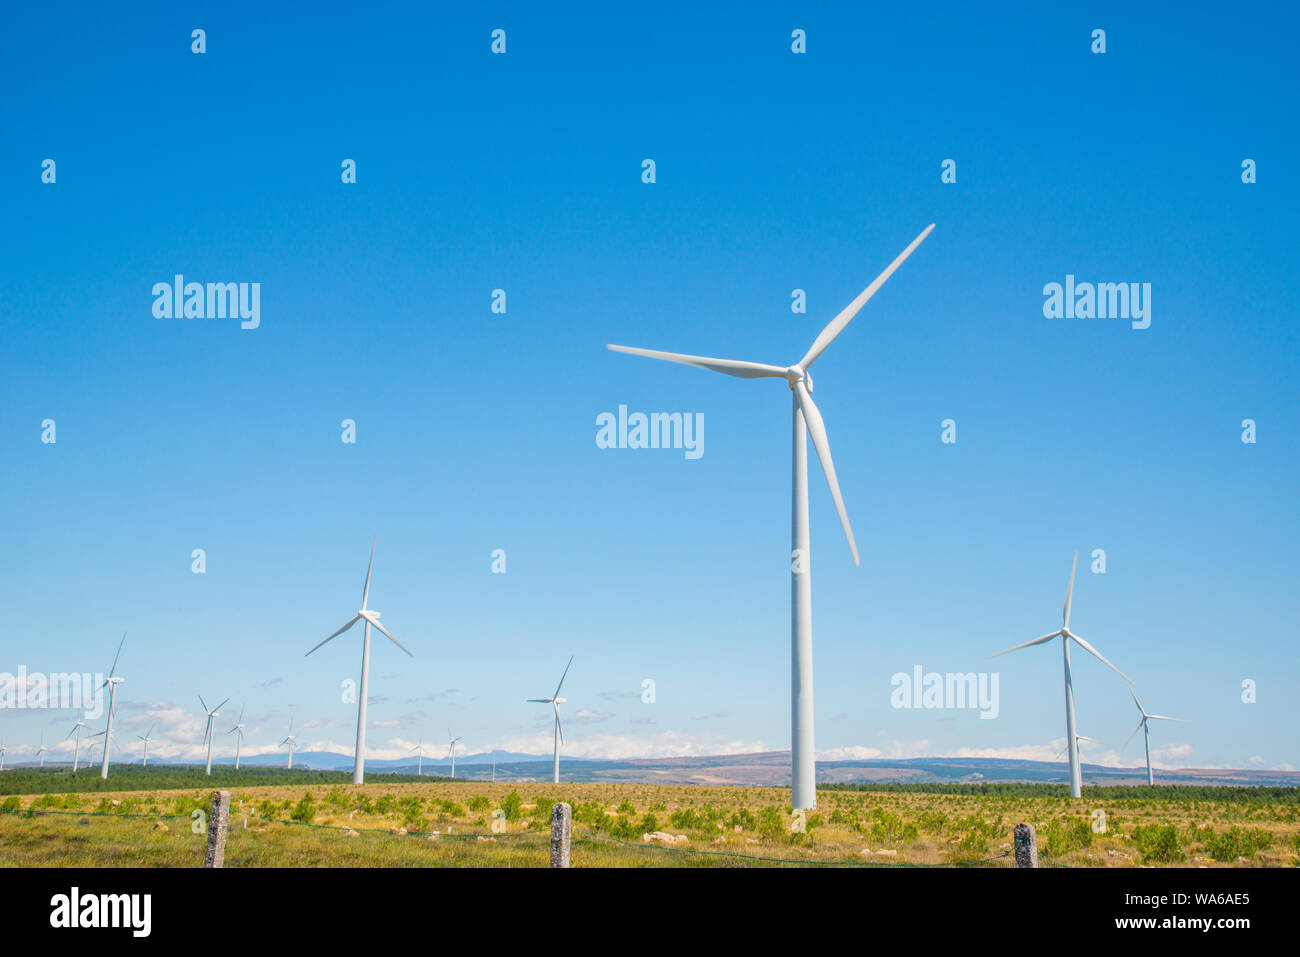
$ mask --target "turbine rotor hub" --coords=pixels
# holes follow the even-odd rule
[[[786,379],[790,387],[793,391],[797,382],[801,380],[803,381],[808,392],[811,394],[813,390],[813,383],[811,375],[799,365],[795,364],[788,367],[785,372]]]

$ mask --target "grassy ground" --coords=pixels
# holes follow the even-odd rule
[[[788,790],[771,788],[580,784],[398,783],[386,781],[361,785],[233,787],[227,867],[331,866],[544,866],[548,856],[550,803],[563,799],[575,807],[573,866],[764,866],[804,864],[1010,866],[1011,828],[1021,821],[1035,824],[1046,862],[1076,867],[1189,866],[1294,866],[1300,863],[1300,804],[1206,801],[963,795],[905,792],[822,792],[817,810],[800,821],[790,811]],[[203,828],[210,790],[184,789],[7,797],[0,806],[0,866],[200,866],[206,840]],[[646,843],[644,835],[658,830],[671,836],[672,846]]]

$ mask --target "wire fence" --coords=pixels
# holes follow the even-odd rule
[[[320,823],[264,816],[251,809],[232,809],[226,842],[226,866],[505,866],[547,866],[550,828],[536,825],[513,831],[416,830],[402,827]],[[206,812],[154,813],[29,808],[0,810],[0,819],[48,819],[59,824],[25,836],[48,847],[23,847],[10,831],[0,831],[0,865],[73,863],[82,865],[197,866],[201,863],[207,825]],[[901,868],[906,867],[994,867],[1011,865],[1011,850],[983,858],[930,863],[773,855],[628,840],[576,825],[572,828],[573,864],[578,866],[740,866]],[[90,834],[76,832],[77,828],[107,818],[124,826]],[[322,843],[311,834],[338,834],[343,841]],[[274,838],[276,830],[287,836]],[[1052,859],[1052,866],[1066,866]]]

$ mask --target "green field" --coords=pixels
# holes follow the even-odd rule
[[[551,805],[562,800],[574,806],[573,866],[1010,866],[1011,828],[1022,821],[1036,825],[1044,866],[1097,867],[1171,866],[1272,867],[1300,865],[1300,793],[1293,789],[1197,788],[1090,788],[1074,802],[1056,785],[879,785],[822,789],[817,812],[792,815],[787,788],[585,784],[502,784],[383,776],[358,788],[344,772],[240,771],[205,776],[191,769],[122,769],[105,783],[94,774],[6,772],[0,779],[8,794],[0,800],[0,866],[192,867],[202,865],[207,810],[214,786],[233,792],[226,866],[413,866],[544,866],[547,860]]]

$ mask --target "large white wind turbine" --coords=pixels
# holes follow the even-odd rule
[[[935,227],[931,223],[894,259],[892,263],[821,331],[805,355],[796,364],[786,367],[752,362],[711,358],[608,344],[607,349],[684,364],[741,378],[784,378],[793,394],[792,551],[792,804],[795,809],[816,808],[812,650],[810,548],[807,478],[807,435],[812,438],[855,563],[861,562],[837,480],[822,416],[812,398],[813,382],[808,369],[867,302]]]
[[[448,755],[451,760],[451,771],[450,776],[454,780],[455,772],[455,750],[456,744],[463,738],[459,737],[451,737],[452,732],[448,728],[449,742],[449,748]]]
[[[115,697],[117,686],[125,680],[120,677],[116,676],[116,668],[126,635],[124,631],[109,676],[100,688],[101,692],[104,686],[110,689],[110,696],[106,726],[103,735],[105,737],[101,770],[101,779],[107,779],[109,770],[110,758],[110,739],[116,740],[112,734],[112,723],[115,711]]]
[[[372,548],[364,585],[361,608],[354,617],[310,651],[308,655],[349,629],[359,621],[365,621],[360,685],[358,703],[358,716],[353,784],[364,783],[364,757],[370,650],[370,630],[372,625],[412,658],[412,653],[398,642],[379,621],[381,613],[367,608],[368,596],[375,544],[372,539]]]
[[[1073,587],[1077,565],[1077,551],[1074,556],[1069,584],[1063,610],[1063,626],[1056,631],[987,657],[992,658],[1018,650],[1050,641],[1058,637],[1062,639],[1065,693],[1067,744],[1069,752],[1069,777],[1071,798],[1081,797],[1081,776],[1075,720],[1075,707],[1071,668],[1070,645],[1071,640],[1099,659],[1127,681],[1132,681],[1090,644],[1072,632],[1069,627]]]
[[[74,775],[78,769],[78,762],[80,751],[80,744],[81,730],[88,727],[82,719],[82,713],[79,708],[76,722],[73,728],[66,737],[72,737],[75,732],[76,738],[74,746],[74,765],[72,771]]]
[[[1139,730],[1143,730],[1144,734],[1146,751],[1146,760],[1149,786],[1154,784],[1149,741],[1149,728],[1148,721],[1153,719],[1160,720],[1167,720],[1185,723],[1185,719],[1181,719],[1147,713],[1137,699],[1134,691],[1130,687],[1130,692],[1137,707],[1142,716],[1139,723],[1124,744],[1125,749]]]
[[[416,747],[410,749],[410,752],[418,754],[417,771],[417,776],[422,776],[422,760],[424,753],[422,741],[422,735]]]
[[[137,735],[137,738],[143,742],[142,767],[147,767],[147,752],[148,744],[152,738],[152,732],[156,726],[152,726],[144,736]]]
[[[559,748],[563,742],[563,737],[559,709],[559,705],[566,702],[566,699],[559,697],[559,693],[573,659],[572,655],[552,697],[541,699],[527,699],[531,703],[551,703],[554,711],[554,728],[553,739],[554,743],[553,760],[553,783],[559,783]]]
[[[207,746],[207,757],[205,773],[210,777],[211,771],[211,756],[213,740],[213,726],[214,720],[219,714],[219,710],[230,698],[224,699],[217,707],[210,710],[199,694],[199,699],[207,716],[204,740]]]
[[[296,747],[296,739],[292,732],[293,721],[291,716],[289,728],[289,732],[286,737],[279,743],[288,745],[288,760],[287,769],[292,770],[292,762],[293,752]]]
[[[244,735],[243,730],[245,726],[242,720],[244,708],[241,704],[241,710],[235,726],[230,729],[227,734],[237,734],[236,743],[235,770],[239,771],[241,746]]]

